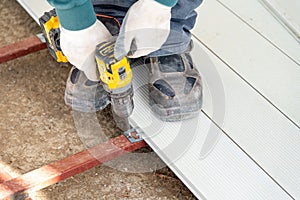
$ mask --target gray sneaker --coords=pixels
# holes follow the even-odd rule
[[[65,103],[73,109],[77,111],[86,112],[95,112],[104,109],[109,103],[109,99],[107,93],[99,82],[90,81],[83,72],[74,67],[70,71],[66,85],[65,96]]]
[[[150,69],[149,82],[150,105],[154,113],[156,113],[159,118],[165,121],[177,121],[196,117],[200,112],[202,105],[202,81],[199,72],[194,68],[194,64],[189,53],[185,53],[181,54],[166,56],[145,58],[145,63]]]

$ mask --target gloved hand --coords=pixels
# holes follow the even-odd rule
[[[87,28],[82,30],[73,31],[60,27],[61,33],[60,37],[61,47],[64,54],[67,58],[70,63],[80,70],[84,72],[88,79],[92,81],[99,81],[99,78],[96,65],[95,58],[95,51],[96,45],[111,38],[112,37],[110,33],[104,25],[100,21],[96,20],[94,24]]]
[[[121,27],[120,33],[117,39],[114,52],[116,59],[120,59],[124,57],[124,56],[128,56],[132,58],[136,58],[142,56],[147,55],[159,49],[164,43],[166,41],[170,31],[171,11],[171,7],[166,6],[157,2],[154,0],[140,0],[133,4],[125,17],[125,18]]]

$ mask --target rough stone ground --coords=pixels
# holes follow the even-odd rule
[[[71,111],[64,103],[63,99],[65,83],[70,67],[66,64],[57,64],[48,54],[47,49],[0,65],[0,164],[16,174],[22,174],[80,151],[85,148],[77,133]],[[107,166],[100,166],[32,194],[37,200],[68,199],[196,199],[191,193],[167,167],[148,173],[126,173]],[[0,46],[12,43],[24,38],[41,32],[38,26],[29,16],[16,1],[8,0],[2,0],[0,6]],[[120,134],[112,121],[109,109],[97,114],[99,121],[102,126],[106,125],[103,131],[109,136]],[[139,165],[142,165],[148,161],[140,160]]]

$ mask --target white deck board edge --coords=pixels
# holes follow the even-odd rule
[[[278,19],[278,20],[294,37],[299,43],[300,41],[300,12],[299,14],[300,6],[300,2],[296,0],[260,0],[263,5],[267,8],[274,17]]]

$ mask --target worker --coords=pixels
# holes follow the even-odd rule
[[[60,41],[62,50],[69,62],[75,66],[71,70],[67,82],[65,96],[65,102],[76,110],[87,112],[92,112],[103,109],[108,103],[108,98],[99,81],[95,60],[95,46],[101,42],[111,39],[113,36],[117,36],[114,52],[116,58],[120,59],[125,56],[132,58],[138,58],[142,57],[149,69],[149,91],[151,108],[162,120],[174,121],[192,117],[199,113],[202,105],[202,84],[200,74],[194,66],[190,53],[193,45],[190,31],[194,26],[198,14],[194,11],[203,1],[201,0],[86,0],[47,0],[55,8],[61,25]],[[95,16],[100,13],[100,20]]]

